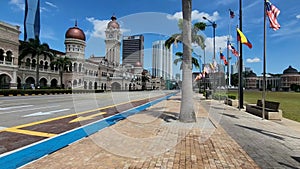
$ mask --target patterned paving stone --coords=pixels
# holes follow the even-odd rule
[[[101,169],[122,168],[139,168],[160,169],[187,168],[191,169],[216,168],[259,168],[238,143],[235,142],[215,120],[210,117],[210,113],[200,104],[198,98],[194,105],[196,110],[197,122],[188,124],[179,122],[177,119],[180,106],[180,94],[170,99],[157,104],[145,111],[130,117],[112,126],[100,131],[69,146],[23,167],[24,169],[43,168],[55,169],[58,168],[97,168]]]

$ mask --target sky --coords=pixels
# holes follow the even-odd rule
[[[40,36],[41,42],[49,44],[52,49],[61,51],[65,51],[64,41],[66,32],[69,28],[74,26],[76,19],[79,27],[86,33],[86,59],[92,55],[99,56],[105,56],[104,31],[112,15],[116,16],[121,26],[121,30],[124,36],[142,34],[145,36],[145,57],[144,68],[151,70],[152,64],[152,43],[157,40],[164,40],[173,34],[180,32],[177,25],[178,19],[182,17],[182,9],[180,0],[105,0],[98,1],[94,0],[77,1],[71,0],[41,0],[41,32]],[[300,46],[300,0],[270,0],[281,11],[278,17],[278,21],[281,26],[279,30],[275,31],[269,28],[269,24],[267,21],[267,57],[266,61],[267,67],[267,73],[281,73],[290,65],[300,71],[300,62],[298,50]],[[204,16],[217,24],[216,33],[216,58],[219,63],[219,48],[227,56],[226,48],[227,38],[230,37],[231,42],[237,49],[236,34],[236,27],[239,23],[239,0],[193,0],[192,7],[192,22],[208,22],[202,18]],[[242,28],[243,32],[253,45],[252,50],[243,45],[243,59],[245,67],[250,67],[257,75],[261,75],[263,68],[263,0],[250,1],[243,0],[242,6],[243,10],[242,20],[243,22]],[[24,12],[24,0],[0,0],[0,21],[21,26],[20,31],[24,32],[23,28]],[[201,56],[201,64],[204,60],[204,52],[206,62],[212,62],[213,52],[213,27],[207,27],[205,31],[198,33],[206,38],[205,42],[206,46],[205,52],[197,47],[193,50],[198,54],[195,57]],[[173,74],[181,72],[178,66],[173,65]],[[235,17],[230,20],[229,13],[229,9],[235,12]],[[174,47],[174,52],[183,50],[180,44]],[[235,63],[238,59],[232,55],[231,63]],[[23,40],[24,36],[22,32],[19,39]]]

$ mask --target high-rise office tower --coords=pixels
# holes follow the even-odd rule
[[[164,80],[167,80],[172,78],[172,57],[173,53],[172,50],[172,46],[169,48],[165,47],[165,41],[163,40],[159,40],[161,41],[157,41],[153,42],[152,47],[153,52],[152,53],[152,75],[156,77],[163,77]]]
[[[123,59],[122,63],[123,65],[128,64],[138,67],[143,67],[144,61],[144,36],[142,35],[136,35],[132,36],[127,36],[123,37],[123,42],[122,55]]]
[[[38,37],[39,39],[40,29],[40,0],[25,0],[25,8],[24,27],[24,41],[29,40],[27,39]]]

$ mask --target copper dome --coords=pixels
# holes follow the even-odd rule
[[[75,24],[75,27],[69,28],[65,35],[65,38],[72,38],[81,40],[85,41],[86,39],[84,32],[79,28],[78,29],[77,24]]]
[[[282,74],[298,74],[298,73],[297,69],[296,69],[291,66],[290,66],[282,72],[284,73]]]

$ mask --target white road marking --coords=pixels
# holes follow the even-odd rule
[[[29,109],[24,109],[12,111],[0,113],[0,116],[2,114],[6,114],[18,112],[21,112],[33,110],[44,109],[58,107],[61,105],[56,105],[54,106],[40,107]]]
[[[26,117],[39,116],[40,116],[53,114],[59,112],[61,112],[66,111],[71,109],[60,109],[62,110],[57,110],[46,112],[39,112],[31,114],[29,114],[22,117]]]
[[[10,107],[0,108],[0,110],[8,110],[13,109],[22,108],[34,106],[35,105],[25,105],[21,106],[14,106]]]
[[[7,128],[8,127],[4,127],[0,126],[0,131]]]

